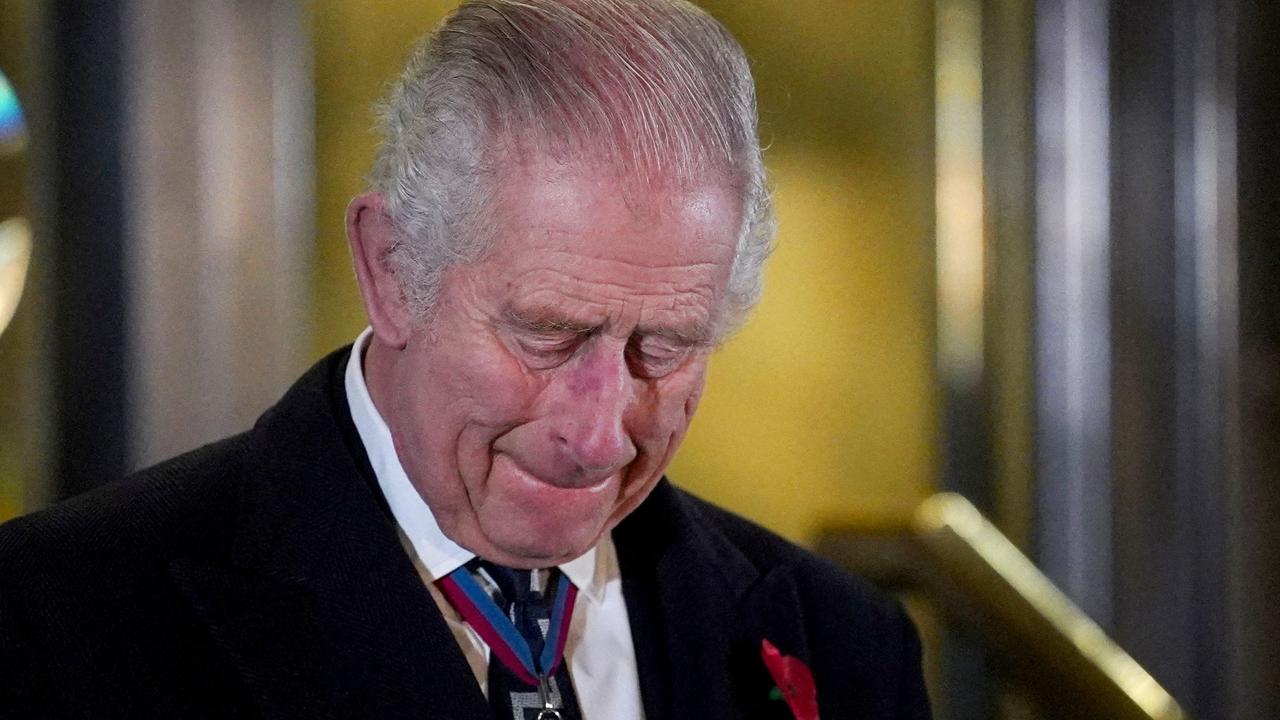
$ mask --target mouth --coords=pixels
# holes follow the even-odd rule
[[[505,470],[513,475],[520,481],[536,486],[569,491],[593,491],[598,492],[604,489],[617,473],[602,477],[583,474],[572,474],[564,475],[556,474],[542,475],[529,470],[506,454],[497,454],[494,460],[495,466],[506,466]]]

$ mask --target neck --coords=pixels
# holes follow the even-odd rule
[[[392,381],[395,363],[395,350],[379,341],[377,334],[371,334],[366,344],[361,366],[365,383],[374,405],[383,419],[390,423],[391,413],[390,401]]]

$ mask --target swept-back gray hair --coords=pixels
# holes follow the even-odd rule
[[[420,43],[379,109],[382,140],[369,181],[372,189],[381,193],[397,237],[389,255],[410,305],[424,316],[433,305],[444,268],[482,258],[492,238],[486,222],[492,179],[508,160],[501,148],[530,147],[569,158],[605,158],[635,178],[672,177],[689,183],[715,176],[737,191],[744,211],[721,319],[725,331],[738,325],[760,296],[762,267],[772,244],[775,222],[758,136],[754,82],[744,52],[728,31],[704,11],[683,0],[477,0],[464,3]]]

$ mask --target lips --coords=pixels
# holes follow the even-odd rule
[[[510,472],[524,481],[561,490],[593,490],[603,488],[614,474],[602,476],[578,472],[553,472],[541,473],[528,469],[521,463],[505,453],[500,453],[495,456],[494,463],[499,468]]]

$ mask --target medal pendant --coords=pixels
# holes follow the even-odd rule
[[[539,698],[542,702],[543,708],[537,715],[537,720],[563,720],[563,716],[552,700],[548,677],[544,674],[538,676],[538,688]]]

